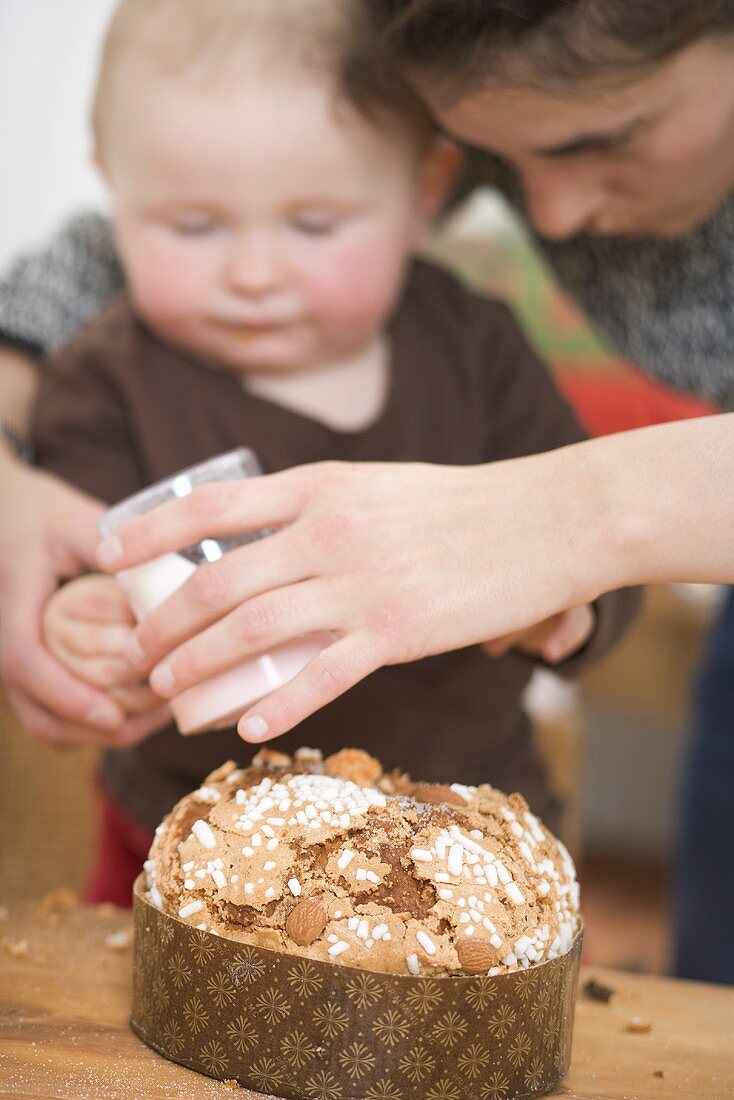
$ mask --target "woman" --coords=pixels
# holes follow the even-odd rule
[[[622,585],[669,580],[734,582],[734,414],[620,435],[486,468],[312,467],[195,494],[136,525],[100,550],[100,563],[114,569],[206,535],[277,525],[267,557],[246,546],[198,575],[139,627],[134,658],[162,696],[170,695],[251,653],[309,630],[333,629],[339,638],[294,681],[244,714],[239,729],[251,741],[278,736],[377,667],[505,635]],[[620,347],[653,375],[734,408],[734,316],[730,306],[734,284],[734,6],[731,0],[513,0],[369,0],[389,62],[403,66],[450,133],[489,155],[510,198],[526,213],[558,274]],[[37,644],[38,607],[57,576],[80,569],[91,555],[90,506],[4,457],[5,517],[20,499],[27,506],[12,530],[5,524],[1,587],[3,674],[19,712],[33,732],[50,740],[84,737],[105,718],[112,741],[140,735],[113,714],[95,714],[99,699],[61,675]],[[23,271],[18,271],[0,298],[0,320],[11,339],[46,345],[27,325]],[[709,871],[703,863],[688,892],[724,926],[721,896],[708,906]],[[717,770],[734,773],[732,738],[718,737]],[[710,770],[703,751],[691,771],[695,777]],[[729,704],[724,691],[716,701],[719,724]],[[79,517],[79,533],[68,535],[71,507]],[[41,521],[32,501],[56,507]],[[25,390],[15,410],[25,416],[31,398]],[[717,929],[697,929],[704,948]]]

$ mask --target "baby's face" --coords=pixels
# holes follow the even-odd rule
[[[407,261],[426,220],[422,180],[427,172],[407,140],[381,132],[346,106],[335,106],[327,89],[305,79],[291,83],[256,72],[231,86],[198,87],[190,80],[147,76],[125,91],[110,119],[103,164],[111,188],[118,242],[133,300],[139,313],[160,337],[221,367],[238,371],[294,370],[334,362],[373,339],[387,319],[398,296]]]

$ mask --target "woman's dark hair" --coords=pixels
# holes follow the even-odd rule
[[[525,85],[560,86],[590,77],[614,79],[660,62],[699,39],[734,31],[734,0],[365,0],[386,59],[427,82],[451,103],[493,79]]]

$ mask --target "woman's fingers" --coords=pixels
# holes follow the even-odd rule
[[[161,698],[151,689],[147,683],[137,683],[111,689],[110,694],[123,709],[127,716],[142,715],[150,711],[159,710],[162,705]],[[166,704],[163,704],[165,710]]]
[[[114,535],[104,540],[98,547],[97,558],[100,567],[107,571],[116,571],[198,542],[205,538],[223,538],[280,526],[288,522],[298,513],[309,493],[317,465],[239,481],[220,482],[199,486],[185,497],[165,504],[148,514],[132,521]]]
[[[262,593],[294,584],[304,577],[304,562],[293,527],[229,552],[219,561],[203,565],[167,600],[142,620],[124,651],[127,659],[139,672],[148,669],[162,657],[197,632],[220,620],[234,609]],[[255,611],[250,618],[244,617],[242,627],[245,632],[250,621],[255,629]],[[234,653],[233,664],[241,649]],[[239,642],[247,641],[244,633]]]
[[[298,636],[328,632],[343,616],[343,598],[334,582],[322,579],[307,581],[268,593],[241,604],[223,618],[173,651],[150,675],[150,686],[162,697],[169,698],[197,683],[229,668],[247,658],[267,651]]]
[[[382,665],[386,659],[378,646],[371,642],[368,634],[355,633],[346,638],[338,639],[310,661],[308,665],[286,685],[268,695],[243,715],[238,724],[238,732],[244,740],[257,743],[270,740],[286,732],[346,691]]]
[[[170,710],[167,704],[163,704],[127,718],[120,730],[114,737],[114,746],[121,748],[136,744],[170,724],[171,720]]]
[[[170,720],[169,708],[165,704],[139,715],[123,720],[115,730],[103,729],[97,727],[63,721],[30,699],[24,699],[22,715],[12,702],[13,708],[19,715],[26,731],[37,740],[58,748],[88,745],[104,748],[121,748],[136,744],[167,724]]]
[[[103,693],[76,678],[56,661],[41,642],[39,628],[43,605],[49,594],[43,564],[27,562],[22,570],[16,570],[13,577],[7,579],[0,623],[0,670],[12,705],[31,734],[36,734],[36,724],[45,733],[58,718],[60,731],[67,723],[73,725],[89,725],[111,729],[119,727],[124,717],[120,708]]]

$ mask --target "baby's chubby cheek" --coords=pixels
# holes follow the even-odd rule
[[[206,299],[203,290],[191,269],[184,265],[142,266],[128,275],[132,298],[139,312],[152,327],[162,333],[174,333],[198,316]]]
[[[383,325],[394,308],[404,276],[404,264],[385,264],[384,257],[366,258],[359,261],[341,263],[311,285],[311,309],[330,327],[341,330],[353,330],[360,333]]]

